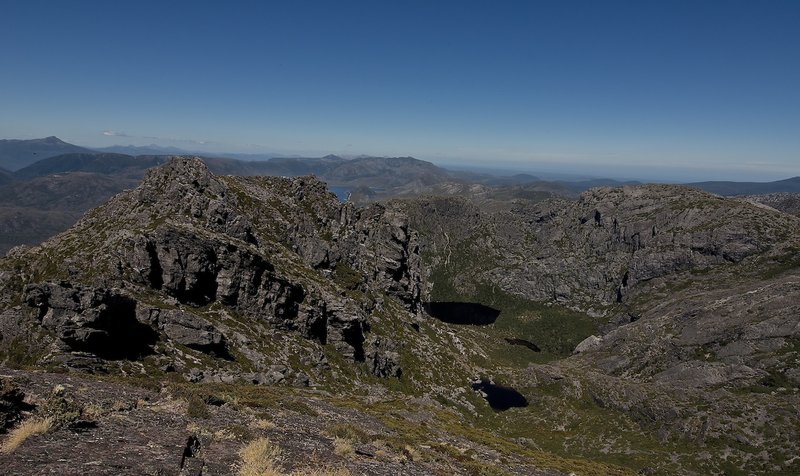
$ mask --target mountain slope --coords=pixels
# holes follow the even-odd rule
[[[191,152],[175,147],[164,147],[153,144],[145,146],[138,146],[130,145],[126,146],[120,145],[98,148],[93,148],[94,151],[104,153],[108,153],[121,154],[133,156],[146,155],[183,155],[190,154]]]
[[[11,247],[22,244],[34,245],[72,226],[83,214],[86,210],[99,205],[112,196],[127,188],[133,188],[138,184],[136,180],[91,173],[77,172],[39,177],[30,180],[13,182],[0,187],[0,253],[5,254]]]
[[[165,163],[167,157],[157,156],[140,156],[136,157],[119,154],[103,153],[78,153],[74,154],[65,154],[41,160],[15,172],[15,176],[19,179],[27,179],[54,174],[70,172],[88,172],[127,177],[141,177],[146,169]]]
[[[591,474],[627,474],[625,469],[606,464],[556,456],[497,436],[491,430],[474,428],[462,417],[488,409],[480,395],[468,389],[475,370],[467,353],[442,323],[422,317],[422,277],[417,238],[403,214],[376,204],[364,209],[341,203],[316,178],[216,177],[197,159],[177,158],[147,174],[140,186],[87,213],[73,228],[34,248],[18,251],[0,261],[0,351],[5,364],[55,369],[89,370],[101,378],[78,385],[93,391],[69,393],[69,398],[102,407],[104,394],[145,396],[127,386],[140,380],[148,387],[167,385],[161,396],[147,396],[164,409],[159,417],[144,404],[126,411],[126,417],[156,419],[157,425],[142,422],[141,431],[158,432],[166,441],[197,441],[202,453],[192,450],[172,466],[162,460],[170,450],[151,442],[148,447],[162,472],[182,468],[187,457],[210,467],[231,468],[241,439],[206,436],[235,421],[238,434],[264,434],[299,455],[297,425],[315,430],[305,438],[326,460],[372,474],[480,473],[506,471],[515,474],[561,474],[575,470]],[[95,411],[93,445],[116,439],[114,417]],[[334,437],[348,442],[379,461],[377,465],[362,457],[344,460],[331,450]],[[281,426],[281,432],[255,426],[253,412],[267,412],[276,404],[285,410],[269,417]],[[36,451],[48,466],[60,464],[64,450],[50,440]],[[147,470],[144,459],[124,462],[130,474]],[[18,384],[27,391],[43,395],[35,377]],[[26,459],[12,458],[6,467],[29,472]],[[82,448],[86,441],[78,436],[69,446]],[[47,416],[47,405],[40,403],[37,410]],[[464,459],[460,449],[476,456]]]
[[[115,194],[127,188],[134,188],[138,182],[134,179],[129,179],[96,173],[78,172],[71,172],[34,178],[23,182],[16,182],[0,187],[0,206],[11,206],[35,208],[42,210],[68,210],[80,213],[99,205]]]
[[[303,324],[285,325],[306,327],[306,333],[322,332],[328,337],[334,330],[312,328],[319,319],[330,320],[339,313],[328,308],[320,295],[301,309],[298,303],[307,301],[310,289],[303,290],[286,277],[274,275],[274,263],[279,260],[291,275],[303,274],[303,258],[316,268],[343,266],[387,269],[384,273],[373,274],[373,279],[385,284],[386,292],[394,292],[412,312],[418,307],[419,294],[415,268],[409,266],[405,240],[414,238],[402,230],[402,223],[398,222],[398,244],[391,247],[359,247],[345,254],[340,248],[344,242],[331,243],[320,238],[321,232],[300,235],[290,232],[276,219],[282,213],[294,213],[293,208],[283,209],[281,202],[293,199],[271,191],[260,200],[278,200],[268,208],[252,218],[243,213],[243,207],[256,207],[259,200],[257,182],[230,179],[226,182],[211,176],[198,159],[175,159],[168,166],[150,174],[139,188],[116,197],[107,204],[89,214],[72,230],[25,254],[42,266],[43,250],[61,250],[55,255],[71,268],[70,274],[60,276],[88,287],[97,282],[127,284],[133,292],[146,293],[148,289],[163,292],[181,302],[202,306],[218,301],[239,306],[239,312],[247,313],[248,306],[266,306],[287,319],[309,319]],[[316,194],[309,197],[304,206],[319,207],[320,217],[293,216],[296,227],[315,228],[339,223],[340,206],[334,197]],[[352,340],[362,337],[360,313],[351,310],[341,323],[348,330],[354,325]],[[357,212],[349,219],[365,226],[383,213],[376,209],[365,216]],[[340,336],[341,347],[352,355],[359,354],[363,341],[352,342]],[[302,187],[304,182],[295,183],[285,180],[271,182],[272,188]],[[378,253],[395,253],[390,260],[370,265]],[[240,272],[254,273],[250,282],[240,282]],[[56,292],[49,283],[40,285],[48,289],[42,293]],[[270,221],[252,223],[261,216],[269,216]],[[331,304],[333,308],[350,308],[346,303]],[[298,252],[280,252],[286,246],[296,248]],[[215,250],[215,240],[219,240],[222,248]],[[316,294],[327,294],[323,286]],[[323,192],[325,186],[312,184]],[[357,239],[357,235],[348,235],[348,240]],[[63,270],[48,278],[56,279]],[[246,263],[253,268],[238,268]],[[179,261],[171,261],[175,252]],[[390,266],[402,266],[396,272]],[[253,192],[244,196],[242,189]]]
[[[740,262],[746,258],[768,252],[778,254],[789,245],[784,240],[795,235],[796,219],[739,201],[717,197],[685,187],[665,185],[647,185],[630,187],[594,189],[584,193],[575,201],[559,199],[542,202],[519,200],[512,207],[496,212],[483,210],[478,202],[462,198],[421,198],[398,202],[398,206],[412,216],[412,225],[423,233],[426,247],[433,253],[431,265],[435,272],[443,265],[445,254],[462,253],[465,262],[449,260],[447,274],[462,277],[452,284],[465,291],[474,288],[470,281],[492,282],[508,292],[544,300],[552,299],[599,311],[636,294],[639,283],[646,285],[654,279],[697,268]],[[458,266],[471,268],[468,273],[460,274]],[[470,261],[469,256],[482,256],[480,261]]]
[[[2,185],[10,182],[14,180],[14,177],[13,173],[5,169],[1,168],[0,169],[0,185]]]
[[[800,177],[795,177],[771,182],[737,182],[715,181],[692,183],[686,185],[713,193],[728,196],[778,193],[783,192],[796,193],[800,192]]]
[[[6,140],[0,140],[0,167],[13,171],[20,169],[40,160],[69,153],[89,153],[93,151],[67,143],[55,137],[51,136],[43,139],[21,140],[14,139]]]
[[[493,371],[539,402],[534,411],[499,417],[498,426],[537,441],[553,441],[555,448],[603,458],[592,449],[605,445],[610,453],[651,455],[639,461],[656,474],[693,474],[749,472],[790,475],[798,469],[795,458],[800,422],[795,416],[800,388],[800,259],[800,222],[796,217],[734,199],[727,199],[679,186],[650,185],[589,190],[576,201],[516,202],[514,207],[495,209],[465,198],[439,197],[404,200],[393,205],[409,214],[412,226],[420,232],[421,248],[433,302],[475,302],[500,312],[490,328],[482,332],[464,325],[453,330],[461,341],[478,346],[492,338],[506,341],[486,350],[485,366],[506,365]],[[697,451],[727,457],[709,463],[697,458]],[[566,431],[570,444],[554,443]],[[758,408],[757,422],[744,416]],[[635,436],[638,428],[650,436]]]
[[[784,192],[780,193],[775,193],[756,195],[745,196],[741,197],[744,200],[768,206],[777,210],[797,216],[800,216],[800,193],[793,193]]]

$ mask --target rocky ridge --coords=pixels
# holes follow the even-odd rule
[[[151,353],[175,354],[175,345],[188,347],[224,361],[234,361],[231,352],[259,353],[247,348],[248,339],[203,314],[216,312],[219,317],[264,323],[267,328],[292,331],[320,345],[332,345],[343,357],[361,362],[371,356],[376,374],[395,375],[402,372],[390,339],[370,336],[369,316],[388,299],[396,299],[402,312],[393,316],[412,324],[420,312],[421,273],[415,236],[401,215],[376,205],[363,210],[339,203],[317,179],[241,178],[212,176],[198,158],[176,158],[164,167],[151,171],[138,188],[120,194],[85,216],[74,228],[39,247],[13,252],[2,275],[4,298],[9,303],[21,298],[20,305],[7,311],[2,322],[29,319],[57,337],[48,359],[80,360],[69,352],[84,352],[88,358],[139,358]],[[266,367],[257,356],[248,363],[256,374],[274,372],[275,364]],[[233,378],[224,371],[215,378]],[[18,331],[11,329],[4,332],[12,336]]]
[[[510,293],[545,301],[553,300],[599,310],[606,306],[625,301],[652,280],[690,270],[741,262],[752,255],[783,255],[794,245],[788,241],[797,222],[793,217],[763,212],[754,206],[684,187],[667,185],[644,185],[595,189],[585,192],[575,201],[555,199],[543,201],[515,200],[511,209],[487,212],[471,200],[463,198],[425,198],[396,202],[397,207],[409,213],[413,226],[423,233],[423,250],[428,252],[430,267],[434,272],[448,268],[446,274],[454,277],[456,285],[467,293],[474,287],[469,280],[489,282]],[[469,262],[458,262],[458,256],[482,256]],[[459,273],[468,266],[470,273]]]
[[[77,471],[95,474],[231,474],[242,465],[237,452],[255,439],[268,437],[285,454],[275,462],[283,471],[315,471],[331,467],[369,474],[563,474],[573,471],[600,474],[627,474],[625,469],[605,463],[562,457],[473,426],[481,416],[492,412],[480,394],[469,390],[478,369],[471,363],[479,346],[462,342],[448,326],[423,315],[425,285],[417,235],[402,212],[377,204],[363,208],[341,203],[314,177],[286,178],[213,176],[197,158],[176,158],[163,167],[150,171],[138,188],[120,194],[83,217],[74,227],[37,247],[16,249],[0,262],[0,354],[4,367],[0,408],[9,426],[45,419],[53,426],[42,435],[32,435],[21,447],[0,456],[4,468],[34,474]],[[76,470],[74,450],[87,455],[89,465]]]
[[[779,193],[773,193],[757,195],[751,195],[740,197],[742,199],[752,203],[761,204],[795,216],[800,216],[800,193],[781,192]]]

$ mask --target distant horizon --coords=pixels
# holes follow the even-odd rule
[[[782,170],[765,170],[756,163],[743,166],[728,164],[707,167],[669,164],[633,164],[578,162],[559,161],[554,158],[539,161],[505,162],[490,158],[475,160],[464,160],[453,155],[421,156],[410,154],[360,153],[356,151],[308,150],[282,150],[276,147],[261,146],[242,150],[234,145],[231,150],[214,149],[215,143],[202,144],[202,147],[183,147],[170,141],[160,141],[157,137],[145,138],[127,144],[116,142],[105,145],[93,145],[70,140],[55,133],[39,137],[31,137],[20,140],[32,140],[54,136],[71,144],[91,149],[102,149],[112,147],[150,147],[178,149],[188,153],[226,155],[250,155],[276,157],[301,158],[323,157],[327,155],[335,155],[343,157],[411,157],[433,163],[442,167],[467,170],[484,169],[513,173],[526,173],[557,177],[582,177],[588,179],[604,178],[622,181],[640,181],[658,183],[687,183],[705,181],[766,182],[776,181],[800,176],[800,165]],[[18,137],[6,137],[6,139],[21,139]]]
[[[508,175],[516,173],[529,173],[550,181],[549,177],[559,177],[551,180],[586,179],[610,179],[622,181],[638,181],[658,183],[685,183],[709,181],[771,182],[800,176],[800,165],[794,174],[785,175],[775,174],[766,175],[760,180],[751,180],[752,172],[744,172],[747,176],[737,174],[725,175],[722,171],[710,170],[695,172],[678,167],[660,166],[626,166],[634,170],[640,170],[639,174],[631,174],[601,171],[615,166],[611,164],[602,164],[596,165],[552,162],[548,163],[499,163],[495,166],[484,165],[494,162],[490,159],[476,163],[460,161],[456,158],[419,157],[407,154],[390,155],[384,154],[352,153],[342,153],[319,151],[314,154],[305,154],[298,152],[272,155],[274,157],[309,158],[333,155],[349,158],[362,157],[409,157],[430,162],[440,167],[455,170],[491,170]],[[265,148],[263,152],[238,152],[221,150],[209,151],[183,149],[175,146],[165,146],[152,143],[140,146],[116,144],[109,146],[93,146],[74,144],[85,148],[125,147],[144,147],[153,146],[166,148],[171,147],[193,153],[244,155],[269,155],[274,153]],[[733,178],[718,178],[721,177],[744,177],[739,179]]]
[[[318,158],[333,155],[349,159],[364,157],[408,157],[429,162],[447,170],[486,173],[499,176],[508,176],[516,174],[530,174],[549,181],[577,181],[607,179],[623,182],[633,181],[655,183],[673,183],[677,184],[697,182],[716,181],[751,182],[771,182],[799,177],[798,173],[759,180],[750,178],[746,179],[722,178],[727,176],[719,174],[714,175],[714,171],[691,172],[687,169],[651,166],[646,165],[632,168],[640,171],[638,175],[631,173],[604,172],[590,166],[577,170],[575,164],[542,163],[486,165],[492,161],[481,164],[468,163],[461,161],[451,162],[408,155],[364,154],[345,154],[330,152],[319,152],[315,154],[280,154],[272,152],[251,152],[241,153],[221,150],[211,151],[192,150],[170,145],[162,145],[155,143],[139,145],[118,143],[108,146],[95,146],[73,142],[55,134],[50,134],[42,137],[28,138],[5,137],[0,140],[38,140],[54,137],[67,143],[88,149],[95,150],[114,148],[144,148],[171,149],[183,154],[212,155],[223,157],[239,158],[247,155],[263,157],[255,160],[263,160],[271,158]],[[603,164],[599,168],[606,169],[609,167]]]

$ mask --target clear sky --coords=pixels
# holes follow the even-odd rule
[[[54,135],[79,145],[160,144],[195,150],[312,155],[337,154],[408,155],[440,163],[504,166],[528,170],[558,170],[610,176],[674,179],[710,178],[767,180],[800,175],[800,1],[678,1],[403,1],[157,2],[0,0],[0,138],[27,138]]]

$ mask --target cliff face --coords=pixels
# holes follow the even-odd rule
[[[382,376],[399,375],[401,366],[391,340],[371,337],[370,317],[385,307],[387,299],[397,302],[391,317],[409,326],[416,321],[421,308],[421,273],[417,239],[403,215],[376,205],[363,209],[341,204],[316,178],[241,178],[212,176],[198,158],[174,158],[169,164],[149,172],[139,188],[120,194],[85,216],[76,226],[39,247],[18,251],[8,259],[1,278],[5,302],[22,301],[0,318],[6,324],[28,319],[53,335],[51,359],[64,358],[78,366],[86,358],[136,359],[152,354],[180,360],[181,345],[208,354],[224,365],[236,353],[253,356],[239,360],[236,372],[215,371],[218,378],[239,378],[243,365],[258,375],[270,370],[250,343],[255,338],[225,322],[231,320],[292,332],[319,345],[330,345],[346,358],[358,361],[371,360],[373,373]],[[47,338],[36,344],[43,353]],[[21,332],[14,328],[5,332],[12,336]]]
[[[394,204],[411,216],[413,226],[422,232],[423,248],[432,269],[452,278],[457,286],[468,293],[476,281],[488,282],[508,292],[540,300],[554,300],[587,309],[599,309],[631,299],[652,280],[724,264],[737,264],[751,256],[785,254],[792,245],[789,239],[798,222],[795,217],[760,209],[750,204],[723,198],[685,187],[664,185],[642,185],[588,190],[577,201],[551,200],[534,203],[519,199],[510,210],[494,212],[485,210],[469,200],[458,198],[415,199]]]

